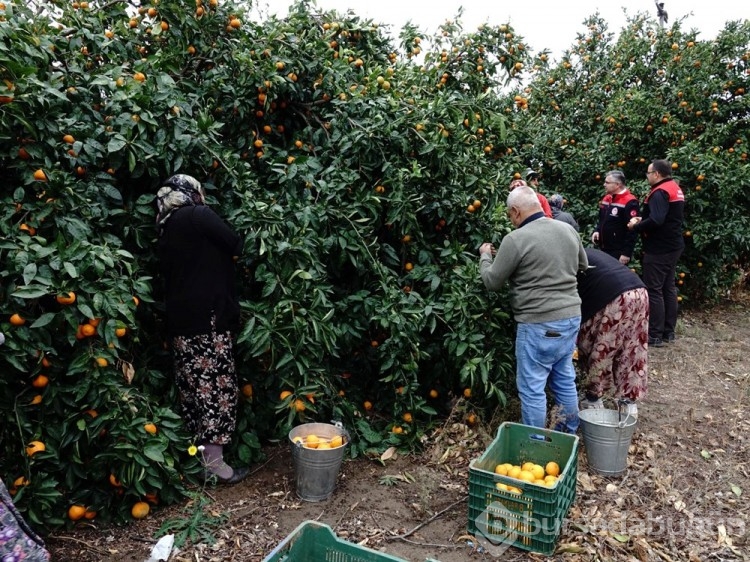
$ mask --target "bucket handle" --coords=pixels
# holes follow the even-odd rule
[[[629,418],[637,419],[629,413],[627,407],[631,402],[628,400],[620,397],[617,401],[618,410],[618,428],[622,429],[627,425]],[[625,419],[622,418],[623,414],[625,415]]]

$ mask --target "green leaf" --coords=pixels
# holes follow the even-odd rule
[[[161,463],[164,462],[164,458],[162,450],[160,447],[152,446],[148,445],[143,450],[144,455],[153,461]]]
[[[711,458],[713,455],[708,451],[704,449],[703,448],[700,453],[703,458],[707,460]]]
[[[48,289],[41,287],[35,287],[31,288],[20,288],[13,292],[12,296],[19,298],[26,299],[37,299],[49,293]]]
[[[731,489],[734,494],[738,497],[741,497],[743,491],[742,490],[739,486],[734,484],[730,484]]]
[[[356,424],[356,428],[361,435],[368,443],[373,444],[377,444],[382,442],[383,438],[380,433],[373,430],[368,423],[364,420],[359,420]]]
[[[78,310],[83,314],[85,318],[89,319],[95,317],[95,315],[92,310],[87,304],[83,304],[79,303],[78,306]]]
[[[123,200],[122,195],[115,187],[109,184],[106,184],[101,187],[103,193],[104,193],[116,203],[121,204]]]
[[[67,261],[63,263],[63,267],[68,275],[72,278],[74,279],[78,278],[78,274],[77,270],[73,264]]]
[[[36,320],[30,327],[33,328],[37,328],[45,326],[49,324],[55,318],[56,314],[54,313],[45,313]]]
[[[296,277],[300,277],[301,279],[308,280],[312,279],[312,275],[308,272],[304,270],[298,269],[291,275],[289,279],[290,281]]]
[[[29,285],[34,279],[37,273],[37,267],[35,263],[31,263],[26,265],[23,271],[24,284]]]

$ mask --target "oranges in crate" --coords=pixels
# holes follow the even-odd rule
[[[550,488],[554,487],[559,479],[561,470],[557,462],[551,461],[544,466],[532,461],[527,461],[519,465],[508,463],[497,464],[494,471],[497,474],[532,484]],[[497,489],[520,494],[521,490],[515,487],[502,483],[496,483]]]

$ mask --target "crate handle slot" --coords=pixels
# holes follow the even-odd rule
[[[541,434],[529,434],[529,439],[532,440],[538,441],[551,442],[552,440],[549,436]]]

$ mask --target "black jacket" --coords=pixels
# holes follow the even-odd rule
[[[212,315],[216,316],[216,330],[220,332],[238,329],[240,310],[235,284],[235,267],[233,257],[241,254],[242,240],[213,210],[206,206],[187,206],[176,210],[167,220],[163,233],[158,242],[158,253],[165,282],[165,295],[167,319],[167,331],[169,336],[187,336],[210,333]]]
[[[618,259],[622,255],[631,257],[638,237],[636,233],[628,229],[627,225],[631,218],[640,215],[638,199],[627,190],[622,193],[605,196],[600,203],[597,230],[599,234],[599,249]]]
[[[620,295],[629,290],[646,287],[639,277],[627,267],[611,256],[599,250],[587,248],[585,250],[589,263],[589,269],[578,274],[578,292],[581,299],[581,324],[589,319]]]
[[[665,254],[674,252],[684,249],[683,228],[683,221],[685,202],[684,194],[678,184],[671,178],[666,178],[651,187],[651,191],[643,202],[643,220],[635,226],[634,231],[642,235],[642,244],[644,252],[650,254]]]

